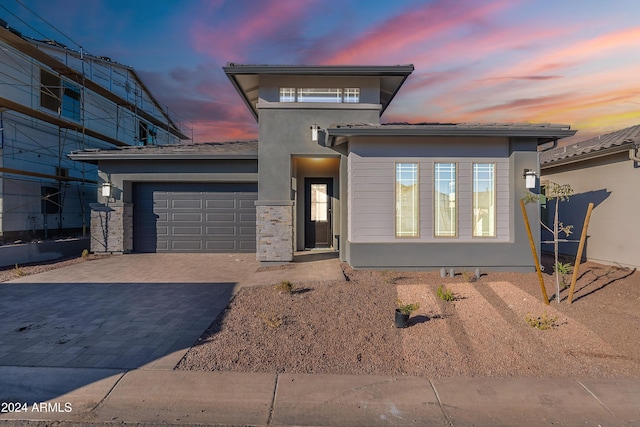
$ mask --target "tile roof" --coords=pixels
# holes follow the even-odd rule
[[[118,159],[136,159],[151,158],[160,159],[164,157],[179,158],[217,158],[242,157],[257,158],[258,150],[257,141],[237,141],[181,144],[115,147],[110,149],[89,149],[71,152],[70,157],[76,160],[95,160]]]
[[[605,150],[609,151],[618,148],[622,151],[630,146],[634,144],[640,144],[640,125],[636,125],[621,130],[562,147],[559,147],[540,153],[540,161],[541,165],[550,164],[564,160],[574,159],[577,161],[584,157],[591,157]]]

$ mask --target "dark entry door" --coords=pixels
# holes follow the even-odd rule
[[[331,206],[333,182],[333,178],[305,178],[305,248],[327,248],[332,246],[332,239]]]

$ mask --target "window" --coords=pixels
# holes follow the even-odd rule
[[[309,103],[358,103],[360,95],[360,88],[347,88],[343,89],[339,88],[287,88],[283,87],[279,89],[279,102],[286,103],[292,102]]]
[[[418,163],[396,163],[396,183],[395,187],[396,211],[396,237],[419,237],[419,200],[418,177]]]
[[[60,205],[60,192],[57,188],[53,187],[43,186],[41,189],[41,214],[54,214],[58,213]]]
[[[138,145],[156,145],[156,138],[157,134],[155,126],[151,126],[144,122],[140,121],[139,126]]]
[[[280,88],[280,97],[279,101],[282,102],[295,102],[296,98],[295,94],[296,92],[295,88]]]
[[[495,164],[491,163],[473,163],[473,190],[472,199],[473,207],[473,223],[472,225],[474,237],[496,237],[496,228],[495,219],[496,215],[495,206],[496,199],[495,184]]]
[[[79,122],[81,118],[81,101],[80,88],[71,82],[63,81],[57,76],[45,70],[41,70],[40,77],[41,81],[40,100],[40,106],[50,110],[61,116],[72,119]]]
[[[65,81],[62,87],[62,101],[61,116],[69,118],[80,122],[80,91],[78,87],[70,83]]]
[[[306,88],[298,89],[298,102],[317,102],[340,103],[342,100],[342,89],[333,89],[329,88],[323,89]]]
[[[328,194],[327,184],[311,184],[311,221],[322,222],[328,221],[328,205],[329,201]]]
[[[344,93],[344,102],[347,103],[358,103],[359,101],[360,89],[358,88],[345,88]]]
[[[435,228],[434,233],[436,237],[455,237],[457,234],[457,209],[456,186],[456,163],[435,163],[434,220]]]
[[[60,89],[60,79],[55,75],[46,71],[41,69],[40,78],[41,82],[40,101],[41,106],[55,112],[58,114],[61,106]]]

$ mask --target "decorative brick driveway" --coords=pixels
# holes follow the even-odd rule
[[[0,284],[0,366],[20,366],[133,369],[138,368],[171,369],[200,335],[224,308],[240,284],[252,278],[258,266],[254,254],[133,254],[90,261]]]

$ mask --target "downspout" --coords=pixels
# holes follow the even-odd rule
[[[3,111],[0,111],[0,150],[4,148],[4,139],[5,141],[4,135],[3,116]]]
[[[640,146],[638,144],[634,143],[631,148],[630,148],[628,153],[629,157],[630,160],[634,162],[634,168],[640,168],[640,163],[639,150]]]

